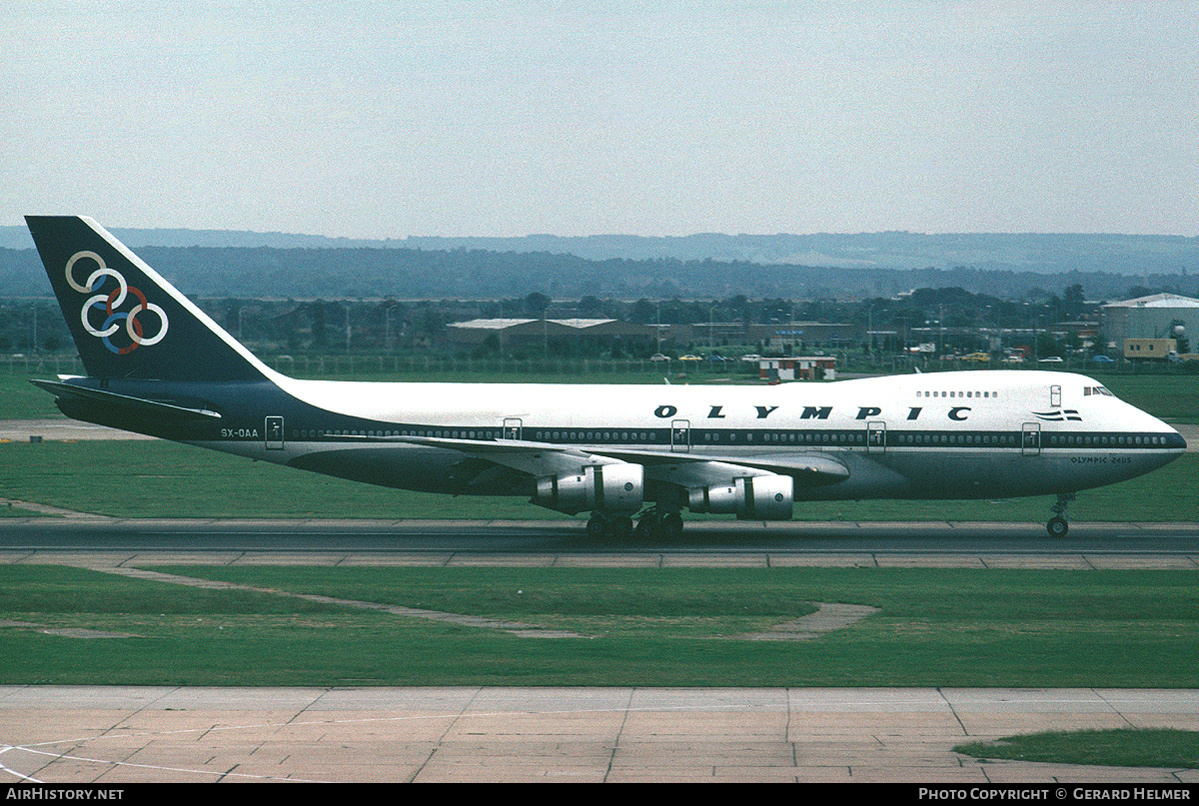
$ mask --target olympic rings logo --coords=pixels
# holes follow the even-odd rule
[[[102,339],[107,349],[118,355],[126,355],[142,345],[148,346],[156,344],[164,338],[168,329],[168,319],[163,309],[158,305],[149,303],[142,291],[127,284],[125,278],[117,271],[108,267],[99,255],[90,251],[80,251],[69,259],[65,268],[65,279],[70,287],[81,294],[94,294],[85,301],[81,310],[81,321],[85,330],[94,337]],[[84,285],[78,284],[73,275],[75,264],[82,259],[90,259],[97,266]],[[143,311],[149,311],[158,318],[159,330],[154,336],[147,338],[144,333],[142,324],[137,318]],[[120,348],[112,342],[111,337],[122,329],[121,319],[130,343]],[[130,311],[116,311],[131,294],[139,301]],[[92,324],[93,311],[102,311],[106,319],[98,328]],[[109,292],[94,293],[107,283],[109,276],[116,282],[116,287]]]

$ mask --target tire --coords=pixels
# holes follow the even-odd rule
[[[596,512],[589,519],[586,526],[586,531],[589,538],[596,540],[602,539],[607,535],[609,527],[608,519],[600,513]]]
[[[1050,537],[1055,539],[1059,539],[1065,537],[1069,529],[1068,523],[1062,517],[1054,517],[1049,520],[1047,524],[1047,530]]]
[[[626,515],[619,515],[612,518],[609,523],[609,532],[611,539],[620,541],[629,539],[632,536],[634,529],[632,518]]]
[[[684,523],[681,515],[676,512],[671,512],[662,517],[660,528],[660,536],[666,540],[677,540],[681,538],[683,533]]]

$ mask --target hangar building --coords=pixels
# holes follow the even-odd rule
[[[466,346],[482,344],[491,336],[496,336],[499,346],[510,349],[529,344],[572,342],[581,342],[599,346],[609,346],[620,341],[627,347],[646,349],[657,340],[657,331],[652,327],[610,319],[477,319],[469,321],[450,323],[447,327],[452,342]]]
[[[1100,312],[1100,327],[1109,348],[1122,349],[1126,339],[1144,339],[1185,338],[1189,340],[1193,348],[1199,341],[1199,300],[1168,293],[1162,293],[1103,305]]]

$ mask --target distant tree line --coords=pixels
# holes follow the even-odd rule
[[[1199,295],[1199,274],[1124,275],[1082,270],[1056,274],[961,267],[950,269],[851,269],[712,260],[644,259],[589,260],[568,254],[383,248],[340,248],[144,247],[137,252],[189,296],[267,299],[502,299],[539,293],[554,299],[725,299],[736,296],[798,300],[889,298],[916,288],[957,288],[1002,299],[1017,299],[1079,284],[1090,299],[1122,299],[1130,286],[1167,290],[1190,296]],[[11,297],[49,296],[49,286],[35,250],[0,249],[0,294]]]
[[[195,302],[225,329],[261,354],[446,354],[463,349],[448,338],[448,323],[480,318],[608,318],[648,325],[687,325],[724,324],[785,326],[792,322],[844,323],[863,336],[859,346],[867,353],[897,353],[935,331],[958,333],[942,341],[945,349],[985,349],[981,335],[961,335],[960,330],[978,334],[999,330],[1043,330],[1035,352],[1044,357],[1082,346],[1058,340],[1050,332],[1053,323],[1097,318],[1097,303],[1087,301],[1082,285],[1072,284],[1055,293],[1037,289],[1016,300],[957,288],[923,288],[893,297],[873,296],[851,302],[829,298],[801,299],[776,296],[755,299],[742,294],[710,299],[642,297],[632,301],[594,295],[561,299],[539,292],[493,299],[399,299],[293,298],[232,296],[197,298]],[[61,313],[53,299],[0,299],[0,353],[73,352],[73,345]],[[576,344],[553,343],[553,354],[641,359],[660,348],[654,342],[633,347],[610,343]],[[517,350],[538,352],[551,347],[502,347],[495,338],[474,350],[480,355],[523,357]],[[690,343],[671,343],[665,346],[676,354],[694,349]],[[718,346],[704,339],[704,346],[728,347],[728,339]],[[761,352],[764,346],[749,342],[751,350]]]

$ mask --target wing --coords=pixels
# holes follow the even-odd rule
[[[817,487],[837,483],[848,478],[850,469],[830,455],[816,452],[798,453],[778,453],[733,457],[651,450],[625,450],[561,445],[522,440],[499,440],[485,441],[426,437],[398,436],[388,440],[454,450],[468,457],[506,467],[536,477],[579,474],[589,467],[626,464],[643,466],[646,478],[687,489],[733,484],[736,479],[757,476],[789,476],[799,487]]]

